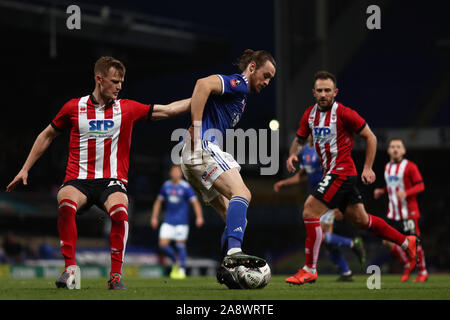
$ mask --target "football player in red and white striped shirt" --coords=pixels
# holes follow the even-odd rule
[[[415,235],[420,238],[420,233],[418,221],[420,217],[420,213],[416,196],[419,193],[424,191],[425,187],[420,171],[415,163],[404,158],[406,150],[402,140],[397,138],[390,139],[387,151],[390,157],[390,161],[386,164],[384,174],[386,185],[384,188],[378,188],[374,190],[374,198],[379,199],[383,194],[388,194],[389,200],[387,219],[388,223],[399,231],[409,235]],[[410,277],[410,273],[414,270],[415,264],[411,262],[398,245],[390,241],[383,240],[383,244],[389,249],[391,253],[399,259],[404,264],[404,271],[401,280],[403,282],[407,281]],[[423,247],[419,244],[417,247],[419,273],[414,282],[424,282],[428,278]]]
[[[64,181],[57,194],[58,208],[58,227],[62,254],[65,260],[66,269],[56,283],[57,287],[70,287],[76,269],[75,256],[77,233],[75,218],[77,211],[87,209],[94,204],[109,214],[112,224],[110,235],[111,259],[111,277],[108,283],[110,289],[125,289],[121,277],[128,232],[128,198],[127,193],[129,158],[133,125],[137,122],[163,119],[190,110],[190,99],[180,100],[167,105],[146,105],[129,99],[118,99],[118,95],[122,88],[126,69],[122,62],[111,57],[100,57],[94,66],[95,88],[92,94],[68,101],[52,121],[38,136],[21,170],[7,187],[7,191],[11,191],[20,183],[27,185],[28,172],[57,136],[64,130],[70,130],[69,154]]]
[[[361,177],[363,184],[371,184],[376,180],[372,167],[376,152],[377,139],[363,118],[355,111],[334,100],[338,92],[335,76],[325,71],[319,71],[314,78],[313,94],[317,103],[307,108],[301,119],[296,138],[292,142],[286,165],[289,172],[295,172],[294,162],[299,162],[297,157],[306,141],[307,137],[311,134],[316,151],[320,158],[324,176],[314,192],[307,199],[304,205],[303,218],[306,230],[305,251],[305,266],[294,275],[286,279],[286,283],[303,284],[307,282],[314,282],[317,278],[317,272],[316,268],[322,239],[322,230],[320,224],[320,217],[330,209],[337,208],[358,227],[367,229],[376,235],[389,240],[401,246],[411,258],[416,258],[416,237],[404,235],[390,226],[382,219],[367,213],[362,202],[362,198],[356,186],[357,180],[357,171],[352,158],[351,153],[354,143],[354,132],[363,138],[366,144],[366,157]]]

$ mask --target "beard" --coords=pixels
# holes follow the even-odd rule
[[[320,99],[316,101],[318,102],[317,103],[320,111],[328,111],[332,106],[334,102],[334,99]]]

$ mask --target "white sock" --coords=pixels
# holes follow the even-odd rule
[[[317,272],[316,269],[317,268],[310,268],[305,265],[305,266],[302,268],[308,272],[313,274]]]
[[[401,248],[404,250],[406,250],[408,248],[409,242],[408,238],[406,238],[404,242],[401,244]]]
[[[350,269],[349,271],[342,273],[342,275],[347,276],[351,275],[352,273],[352,272]]]
[[[232,248],[227,251],[227,255],[230,255],[238,252],[242,252],[241,248]]]

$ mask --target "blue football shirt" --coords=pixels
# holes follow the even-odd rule
[[[225,139],[226,130],[235,127],[240,120],[245,109],[247,98],[249,91],[248,80],[243,74],[233,74],[231,75],[216,75],[221,79],[222,85],[222,93],[219,95],[210,95],[205,105],[202,121],[202,139],[214,142],[216,142],[215,132],[219,131],[222,135],[222,139]]]
[[[166,203],[166,208],[164,222],[172,225],[189,224],[190,202],[196,199],[195,193],[191,186],[185,181],[181,179],[178,184],[174,184],[171,180],[167,180],[162,186],[158,197]]]
[[[322,169],[320,164],[320,160],[316,152],[314,147],[311,147],[308,143],[303,147],[299,157],[299,163],[300,169],[304,169],[307,173],[308,179],[309,184],[312,190],[315,190],[318,184],[321,180],[323,176]]]

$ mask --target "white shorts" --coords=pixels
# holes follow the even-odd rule
[[[320,221],[322,223],[328,225],[332,225],[334,222],[335,216],[334,209],[331,209],[326,212],[326,213],[321,216]]]
[[[189,231],[189,225],[172,225],[165,222],[164,221],[161,225],[159,233],[159,239],[169,239],[177,241],[186,241],[188,237]]]
[[[199,164],[191,164],[192,156],[190,155],[190,151],[186,144],[183,146],[181,160],[181,168],[186,179],[202,198],[206,205],[219,195],[219,193],[213,186],[216,179],[224,172],[233,168],[237,168],[240,172],[241,167],[230,154],[221,150],[219,146],[209,141],[202,141],[202,162]]]

